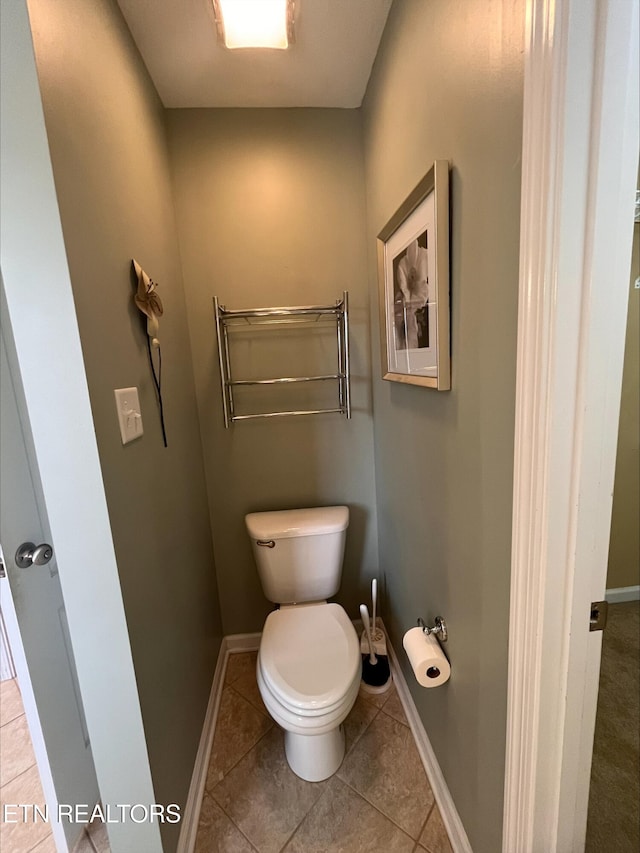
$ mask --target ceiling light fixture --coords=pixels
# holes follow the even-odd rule
[[[246,48],[260,48],[287,49],[293,41],[293,33],[295,0],[212,0],[219,40],[229,49]]]

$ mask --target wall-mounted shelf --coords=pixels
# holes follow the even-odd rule
[[[336,413],[351,418],[348,292],[344,291],[341,299],[333,305],[230,310],[219,303],[218,297],[213,297],[222,392],[224,421],[226,429],[235,422],[249,419]],[[324,321],[333,322],[335,326],[337,350],[337,372],[307,376],[279,377],[263,379],[233,379],[231,373],[230,337],[229,329],[233,327],[269,326],[275,335],[278,325],[315,325]],[[246,414],[236,414],[234,402],[234,387],[277,385],[334,381],[337,385],[337,407],[281,411],[258,412]]]

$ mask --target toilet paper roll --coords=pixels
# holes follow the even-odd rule
[[[440,686],[450,678],[450,665],[435,636],[431,635],[426,635],[420,627],[416,627],[409,630],[403,637],[403,645],[412,667],[416,679],[421,686],[428,688]]]

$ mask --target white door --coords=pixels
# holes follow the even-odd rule
[[[0,536],[8,580],[2,580],[1,594],[5,596],[8,581],[12,602],[3,610],[14,610],[24,654],[57,802],[66,805],[81,804],[94,805],[100,798],[77,678],[55,558],[55,544],[51,540],[33,454],[29,454],[30,433],[20,405],[21,389],[14,381],[16,370],[10,370],[9,354],[11,350],[3,329],[0,335],[0,471]],[[54,545],[54,554],[47,564],[19,568],[14,555],[23,542],[48,543]],[[75,841],[82,827],[65,823],[65,833],[70,845]],[[51,811],[57,803],[47,802]]]

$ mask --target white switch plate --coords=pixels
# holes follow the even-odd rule
[[[143,435],[143,427],[138,394],[138,390],[135,386],[130,388],[120,389],[114,390],[121,435],[123,445],[135,440]]]

